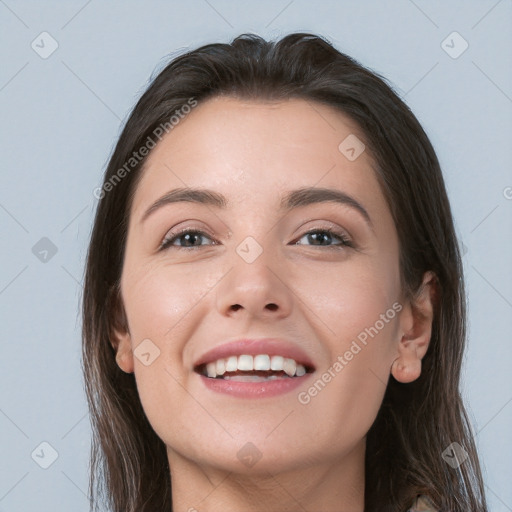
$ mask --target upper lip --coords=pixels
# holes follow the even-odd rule
[[[310,357],[304,351],[304,350],[292,342],[279,338],[260,338],[258,339],[240,339],[220,345],[209,350],[201,356],[194,364],[194,370],[202,365],[232,356],[266,354],[270,356],[277,355],[292,359],[310,369],[315,369]]]

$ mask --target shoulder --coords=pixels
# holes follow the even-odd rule
[[[435,509],[430,501],[426,496],[422,495],[423,496],[419,496],[415,502],[412,507],[408,512],[439,512]]]

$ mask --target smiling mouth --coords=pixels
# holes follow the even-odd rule
[[[244,354],[238,356],[234,355],[197,366],[194,370],[201,375],[211,379],[228,380],[242,382],[258,382],[301,377],[315,370],[306,364],[302,364],[293,359],[278,355],[259,354],[255,356]]]

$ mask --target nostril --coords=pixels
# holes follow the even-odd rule
[[[234,312],[235,311],[239,310],[242,306],[238,304],[235,304],[231,306],[231,308]]]
[[[276,304],[272,303],[271,303],[266,306],[266,307],[272,311],[274,311],[279,307]]]

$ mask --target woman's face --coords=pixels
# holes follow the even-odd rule
[[[379,409],[404,325],[399,274],[399,245],[394,223],[373,169],[374,161],[361,144],[362,136],[354,123],[330,107],[297,99],[274,103],[219,97],[201,103],[151,151],[132,203],[121,286],[121,293],[130,331],[118,334],[119,365],[126,371],[134,371],[142,405],[154,430],[167,446],[170,462],[179,458],[233,472],[273,472],[333,463],[364,448],[364,439]],[[178,198],[160,202],[169,192],[188,188],[212,193]],[[243,370],[253,364],[258,370]]]

